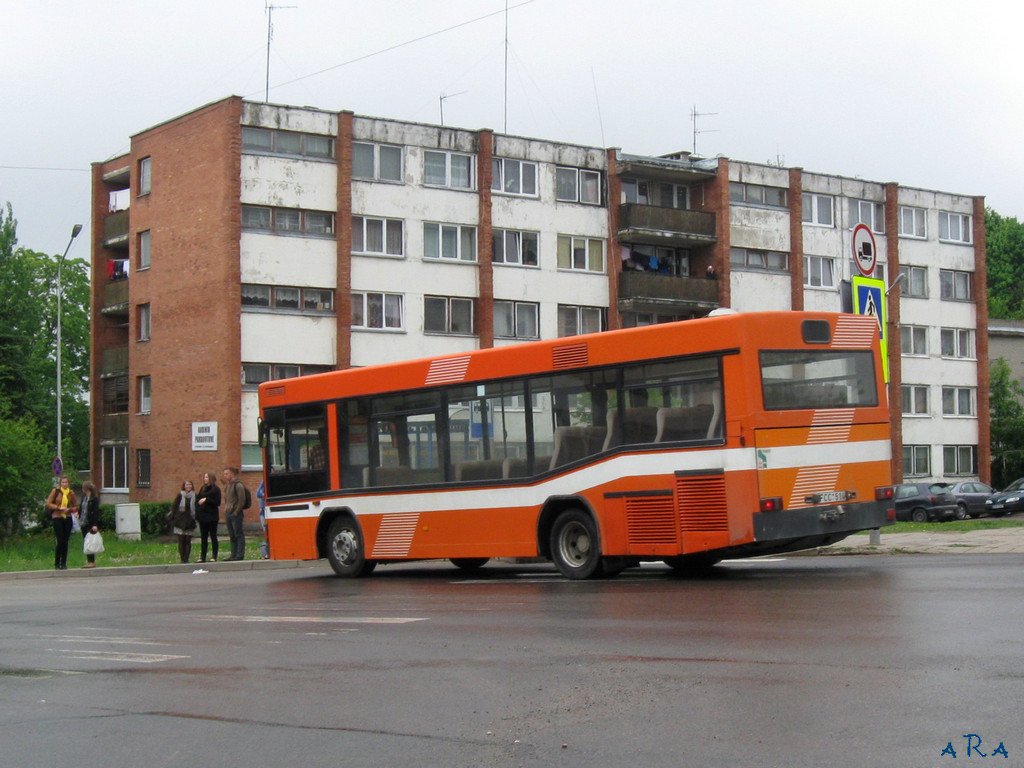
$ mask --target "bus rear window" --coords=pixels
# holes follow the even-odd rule
[[[764,406],[766,410],[788,410],[877,406],[878,402],[873,357],[871,351],[841,351],[809,350],[783,351],[760,351],[760,363]]]

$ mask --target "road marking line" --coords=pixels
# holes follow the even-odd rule
[[[369,624],[400,624],[423,621],[428,618],[400,617],[315,617],[293,616],[254,616],[220,615],[218,616],[202,616],[198,618],[209,621],[231,621],[277,623],[346,623]]]
[[[99,660],[149,664],[191,658],[187,655],[148,654],[121,652],[87,651],[83,651],[76,649],[46,649],[49,651],[62,654],[67,658],[72,658],[80,660]]]

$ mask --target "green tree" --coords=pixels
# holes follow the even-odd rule
[[[992,483],[998,487],[1004,487],[1015,478],[1024,474],[1024,387],[1019,380],[1013,378],[1011,367],[1004,358],[999,358],[990,365],[990,397],[992,472]]]
[[[13,417],[8,403],[0,394],[0,539],[21,530],[22,522],[30,519],[31,513],[39,510],[51,482],[46,470],[50,451],[34,420],[28,415]]]
[[[57,273],[60,255],[46,255],[17,246],[16,223],[10,203],[0,214],[0,393],[7,403],[11,414],[30,417],[42,436],[53,436],[49,441],[51,457],[56,451],[56,363]],[[88,266],[84,260],[68,258],[61,267],[62,321],[62,409],[63,457],[68,468],[88,467],[89,424],[87,398],[89,370],[89,287]],[[49,474],[49,460],[40,469]]]
[[[1002,216],[990,208],[986,208],[986,233],[987,289],[990,317],[1009,319],[1024,319],[1024,226],[1015,218]]]

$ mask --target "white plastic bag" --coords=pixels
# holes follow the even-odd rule
[[[81,532],[79,514],[76,512],[71,513],[72,527],[72,532]]]
[[[101,533],[95,532],[97,533],[90,532],[84,538],[83,550],[84,554],[90,554],[94,555],[104,552],[104,547],[103,541]]]

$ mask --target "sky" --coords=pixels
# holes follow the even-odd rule
[[[62,254],[76,222],[87,226],[68,254],[73,258],[89,258],[90,164],[126,153],[133,134],[227,96],[435,124],[449,125],[653,155],[686,150],[912,187],[986,197],[987,206],[1024,222],[1024,85],[1017,51],[1024,6],[1005,0],[860,0],[846,3],[797,0],[632,0],[262,0],[4,0],[0,45],[4,106],[0,119],[0,205],[12,204],[20,247]],[[268,85],[268,18],[272,23]]]

